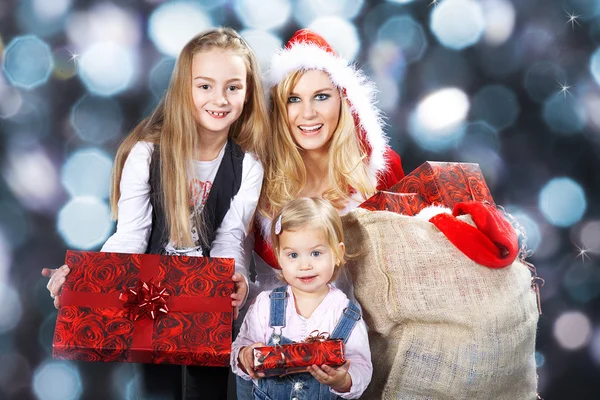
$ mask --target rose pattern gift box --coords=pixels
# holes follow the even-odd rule
[[[139,362],[146,363],[215,366],[228,366],[232,339],[232,309],[230,295],[233,291],[234,260],[230,259],[144,254],[132,254],[67,251],[65,262],[71,269],[62,288],[53,344],[53,357],[59,359],[112,362]]]
[[[494,201],[478,164],[474,163],[436,162],[429,161],[424,163],[386,191],[400,193],[416,193],[422,196],[427,203],[434,205],[442,205],[449,208],[453,208],[458,203],[470,201],[486,201],[493,205]]]
[[[373,211],[389,211],[409,216],[413,216],[429,205],[423,198],[423,197],[416,193],[397,193],[386,191],[380,191],[362,203],[358,207]]]
[[[256,371],[262,372],[267,376],[278,376],[302,372],[306,372],[307,367],[311,365],[316,365],[320,366],[324,364],[328,365],[332,367],[337,367],[345,363],[344,348],[344,344],[342,339],[328,339],[324,334],[316,336],[309,336],[306,341],[287,344],[282,344],[271,346],[253,348],[254,367]]]

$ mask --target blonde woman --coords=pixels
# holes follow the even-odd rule
[[[116,233],[107,240],[101,251],[107,252],[175,254],[235,258],[235,272],[232,278],[237,286],[231,300],[236,314],[246,299],[248,278],[243,244],[249,229],[260,194],[263,176],[264,138],[267,131],[266,110],[258,65],[255,55],[243,39],[232,29],[214,29],[195,36],[181,51],[164,99],[151,115],[139,124],[120,146],[115,161],[111,191],[111,207],[118,220]],[[223,368],[189,367],[182,377],[180,367],[165,365],[144,365],[144,396],[163,396],[181,398],[221,399],[226,397],[228,370]],[[51,277],[48,287],[58,308],[60,289],[69,270],[67,265],[55,270],[44,269],[43,274]]]
[[[258,221],[255,238],[257,284],[259,290],[273,289],[278,283],[275,271],[279,267],[269,239],[271,220],[287,202],[298,197],[320,197],[330,201],[341,215],[354,208],[377,191],[391,186],[404,176],[399,157],[388,145],[380,112],[374,105],[375,88],[363,73],[338,56],[323,38],[306,28],[297,32],[280,52],[273,57],[268,76],[271,100],[272,146],[265,168],[265,178],[257,216]]]

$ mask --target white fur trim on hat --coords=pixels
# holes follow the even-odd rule
[[[340,88],[345,89],[346,95],[351,105],[351,111],[357,115],[361,125],[366,133],[366,138],[372,150],[369,159],[369,169],[374,175],[386,168],[385,154],[388,138],[383,131],[383,120],[380,110],[375,106],[376,100],[376,90],[374,85],[362,71],[356,68],[345,60],[326,51],[323,48],[305,43],[296,43],[290,48],[281,49],[272,59],[267,76],[267,85],[269,89],[281,82],[289,73],[299,70],[321,70],[327,72],[330,76],[333,84]]]

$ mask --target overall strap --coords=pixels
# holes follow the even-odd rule
[[[273,290],[271,294],[269,295],[270,299],[270,321],[269,323],[270,327],[285,327],[285,319],[287,299],[287,285],[280,287]]]
[[[210,256],[210,249],[216,236],[216,232],[230,208],[231,202],[233,198],[238,192],[241,186],[244,153],[239,145],[229,138],[227,142],[224,155],[218,169],[206,202],[203,209],[204,219],[206,225],[207,243],[202,246],[203,254],[206,258]]]
[[[342,315],[330,337],[333,339],[342,339],[346,343],[352,331],[356,324],[361,318],[361,314],[360,310],[357,305],[353,302],[349,300],[348,306],[343,310]]]

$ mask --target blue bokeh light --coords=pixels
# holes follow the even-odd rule
[[[8,45],[5,50],[2,60],[2,66],[7,79],[12,85],[26,89],[31,89],[46,83],[52,71],[54,64],[51,50],[49,46],[35,35],[26,35],[14,38]]]
[[[13,248],[17,248],[24,243],[29,231],[29,224],[24,210],[15,202],[10,202],[6,200],[0,202],[0,230],[5,234],[3,235]]]
[[[293,10],[292,15],[299,26],[309,26],[315,19],[320,17],[335,16],[350,20],[356,17],[361,10],[365,0],[339,0],[335,1],[321,0],[297,0],[293,2]]]
[[[538,102],[542,102],[552,95],[555,94],[560,87],[559,82],[566,82],[566,75],[563,69],[558,64],[544,61],[545,62],[539,62],[529,67],[525,75],[524,81],[524,85],[527,92],[532,99]]]
[[[411,17],[407,15],[395,16],[387,20],[381,27],[378,32],[377,37],[377,41],[389,41],[396,44],[402,52],[407,63],[411,63],[420,60],[428,47],[428,43],[422,26]]]
[[[464,92],[455,88],[446,88],[433,93],[424,98],[412,113],[409,119],[409,132],[414,141],[423,149],[438,152],[454,147],[459,143],[465,132],[465,119],[470,106],[468,98]]]
[[[80,65],[78,72],[82,81],[91,93],[103,96],[111,96],[122,92],[128,89],[131,85],[137,71],[136,54],[130,49],[113,42],[99,42],[89,47],[81,56]]]
[[[25,32],[29,32],[42,37],[47,37],[59,34],[64,27],[68,10],[71,6],[71,0],[53,0],[52,2],[40,0],[21,0],[16,11],[16,19],[21,30]]]
[[[431,13],[431,30],[441,44],[452,49],[461,50],[478,42],[485,31],[485,20],[481,4],[473,0],[445,0],[434,7]]]
[[[105,152],[99,149],[92,148],[77,151],[70,156],[63,166],[62,171],[62,180],[63,184],[71,196],[92,196],[101,199],[107,198],[109,194],[112,160]]]
[[[74,400],[79,399],[82,393],[82,384],[79,371],[73,363],[64,361],[54,361],[48,360],[40,365],[35,371],[33,381],[33,390],[39,400]]]
[[[278,28],[284,25],[291,15],[292,5],[289,0],[235,0],[234,10],[237,16],[246,28],[264,29],[268,30]]]
[[[0,309],[0,334],[10,331],[16,327],[19,323],[23,313],[23,307],[18,293],[13,286],[7,284],[9,282],[0,282],[0,303],[2,306]]]
[[[585,127],[586,119],[585,110],[574,97],[566,93],[564,94],[556,94],[548,99],[544,102],[542,115],[544,121],[552,131],[562,134],[572,134],[580,131]]]
[[[600,295],[600,269],[591,267],[590,264],[586,265],[586,260],[589,264],[589,258],[575,260],[567,271],[563,283],[567,292],[572,299],[581,303],[586,303]]]
[[[174,67],[175,67],[176,59],[172,58],[164,58],[157,62],[152,69],[149,76],[149,86],[156,99],[161,99],[164,95],[168,87]]]
[[[354,24],[344,19],[337,17],[323,17],[315,20],[308,28],[323,36],[331,46],[343,58],[349,61],[353,61],[358,54],[361,44],[360,38]]]
[[[502,85],[490,85],[483,88],[473,97],[471,110],[474,119],[482,120],[499,131],[513,125],[519,114],[520,108],[517,96],[513,91]]]
[[[536,251],[542,242],[542,234],[539,225],[529,214],[518,207],[507,206],[506,209],[519,225],[522,230],[517,232],[519,239],[520,245],[525,244],[527,250],[533,253]]]
[[[538,351],[537,350],[534,354],[535,361],[536,365],[536,368],[540,368],[544,366],[545,362],[545,358],[544,354]]]
[[[540,210],[546,219],[553,225],[560,227],[568,227],[579,221],[585,213],[587,206],[587,202],[584,190],[578,183],[569,178],[563,177],[559,178],[554,178],[545,185],[540,192],[539,199],[539,206]]]
[[[594,79],[599,86],[600,84],[600,48],[599,48],[595,50],[590,59],[590,71]]]
[[[259,62],[262,71],[266,71],[268,68],[272,57],[282,46],[282,41],[279,37],[272,33],[267,31],[255,29],[249,29],[240,32],[241,36],[246,40],[255,53]]]
[[[104,243],[112,231],[113,225],[110,219],[110,211],[108,206],[105,202],[93,197],[76,197],[67,203],[60,211],[57,218],[57,229],[63,238],[68,247],[85,250],[92,249]]]
[[[96,144],[100,144],[111,140],[120,136],[123,122],[123,117],[120,105],[117,101],[110,98],[95,96],[85,95],[74,105],[71,111],[70,121],[76,132],[83,140]]]
[[[213,23],[210,18],[200,5],[189,1],[174,1],[160,5],[154,10],[148,20],[148,35],[158,50],[164,54],[171,57],[176,58],[183,47],[193,36],[211,27]]]

